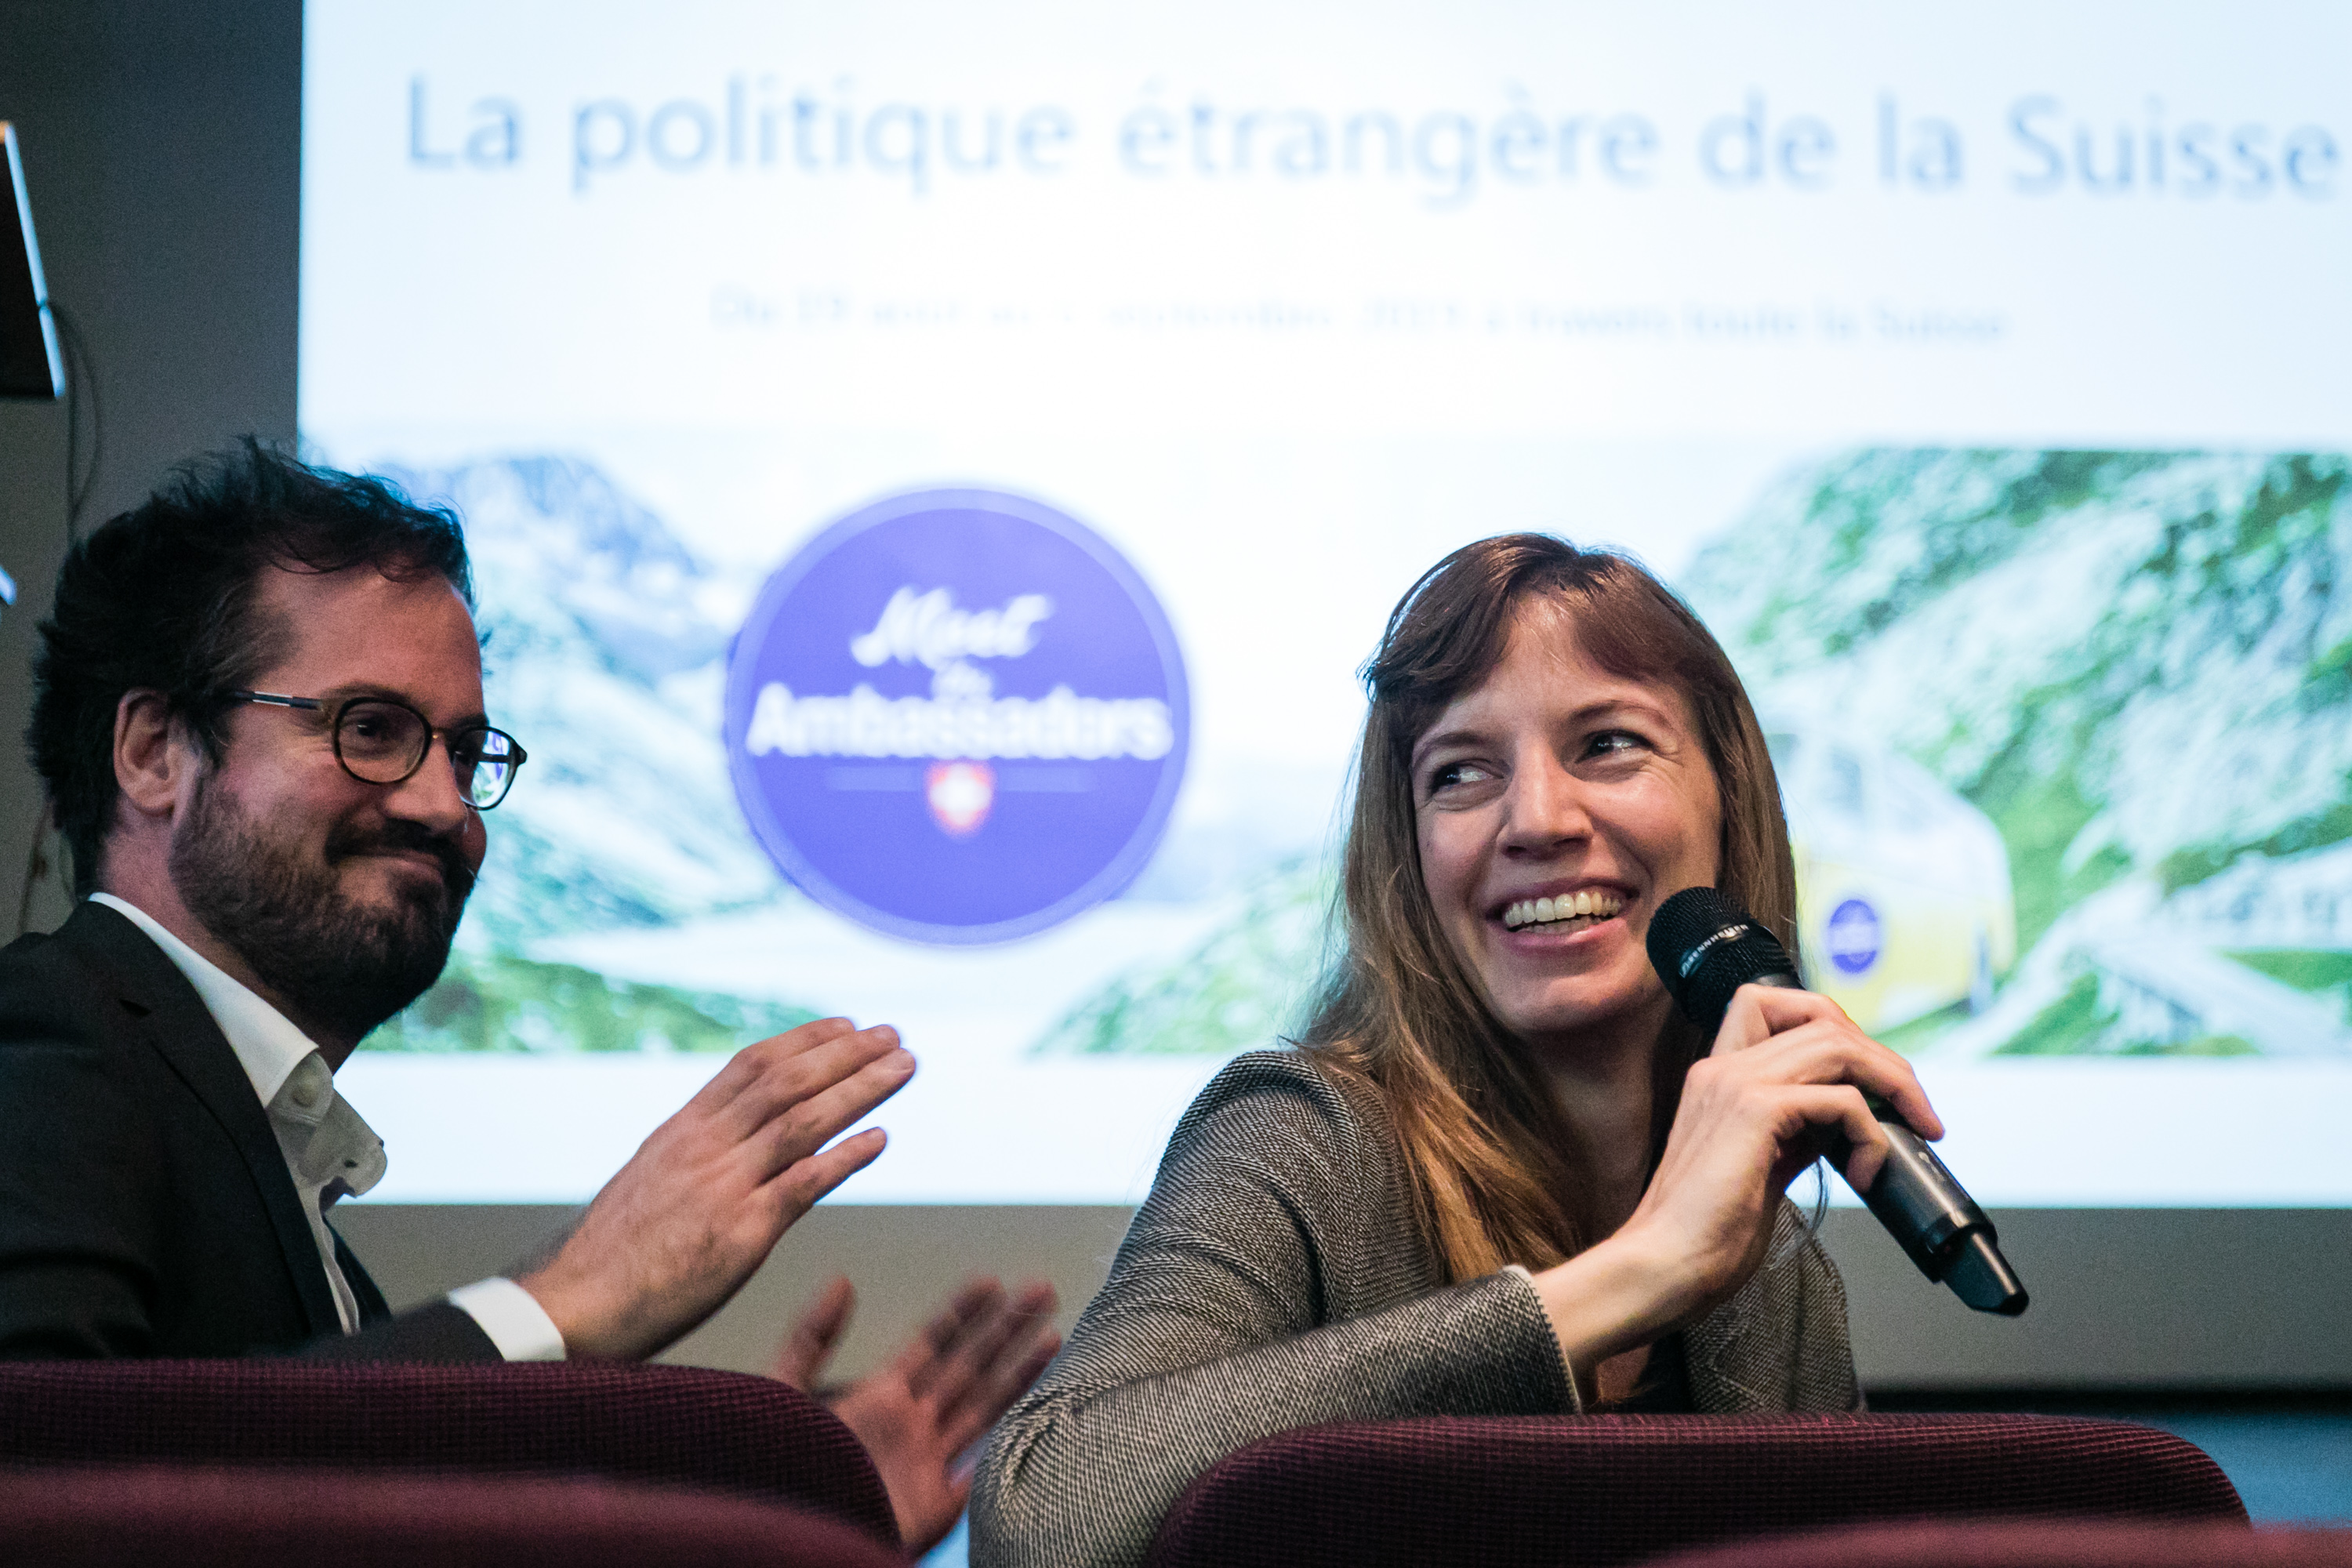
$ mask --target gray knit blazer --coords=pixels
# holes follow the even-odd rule
[[[1264,1051],[1237,1057],[1202,1092],[1175,1129],[1151,1192],[1064,1352],[994,1430],[980,1467],[971,1500],[971,1560],[977,1568],[1072,1568],[1137,1563],[1181,1489],[1226,1454],[1273,1433],[1321,1423],[1431,1415],[1550,1415],[1580,1412],[1577,1392],[1532,1283],[1516,1270],[1447,1288],[1437,1256],[1419,1233],[1384,1110],[1360,1091],[1342,1092],[1300,1052]],[[1859,1409],[1842,1285],[1832,1265],[1784,1202],[1769,1267],[1683,1338],[1690,1397],[1702,1413]]]

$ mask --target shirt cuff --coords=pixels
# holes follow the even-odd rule
[[[561,1332],[532,1295],[508,1278],[488,1279],[449,1292],[446,1300],[469,1315],[507,1362],[560,1362],[568,1358]]]

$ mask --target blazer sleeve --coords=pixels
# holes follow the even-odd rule
[[[497,1346],[468,1313],[446,1300],[413,1310],[364,1328],[356,1334],[321,1337],[304,1347],[300,1353],[308,1358],[326,1361],[457,1364],[503,1362]]]
[[[338,1231],[334,1233],[337,1261],[360,1307],[362,1328],[357,1334],[327,1336],[312,1342],[301,1353],[320,1360],[450,1363],[499,1363],[505,1359],[495,1342],[469,1312],[445,1300],[393,1316],[379,1288]]]
[[[150,1110],[110,1070],[103,1049],[68,1037],[7,1041],[0,1051],[0,1358],[152,1357],[157,1352],[152,1317],[160,1279],[163,1201]]]
[[[1397,1241],[1361,1234],[1393,1215],[1393,1205],[1365,1191],[1367,1172],[1385,1173],[1388,1161],[1359,1147],[1368,1131],[1348,1116],[1346,1103],[1295,1058],[1243,1058],[1220,1076],[1183,1120],[1101,1293],[1083,1316],[1061,1358],[999,1425],[979,1469],[972,1504],[972,1561],[996,1568],[1139,1562],[1166,1510],[1192,1479],[1231,1451],[1280,1431],[1328,1422],[1444,1415],[1538,1415],[1576,1410],[1578,1399],[1560,1349],[1528,1279],[1510,1271],[1450,1289],[1426,1289],[1360,1315],[1328,1321],[1335,1287],[1347,1300],[1367,1281],[1340,1275],[1379,1269]]]

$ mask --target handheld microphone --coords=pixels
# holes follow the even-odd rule
[[[1946,1284],[1970,1308],[2013,1317],[2026,1310],[2028,1292],[1998,1248],[1995,1227],[1923,1140],[1884,1100],[1864,1096],[1890,1142],[1890,1152],[1869,1191],[1861,1194],[1865,1204],[1929,1280]],[[1672,896],[1655,911],[1645,942],[1651,962],[1681,1011],[1711,1037],[1718,1030],[1735,991],[1745,983],[1801,990],[1788,952],[1771,933],[1710,888],[1690,888]],[[1843,1173],[1852,1142],[1840,1133],[1825,1137],[1828,1155]]]

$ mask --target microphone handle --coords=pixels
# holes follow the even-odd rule
[[[1996,1228],[1926,1142],[1891,1106],[1874,1095],[1864,1094],[1866,1102],[1882,1127],[1891,1148],[1870,1189],[1858,1194],[1929,1281],[1946,1283],[1968,1306],[2011,1317],[2025,1311],[2030,1298],[1998,1247]],[[1823,1152],[1843,1176],[1853,1146],[1841,1131],[1822,1136]],[[1801,990],[1794,975],[1759,975],[1751,984]]]

